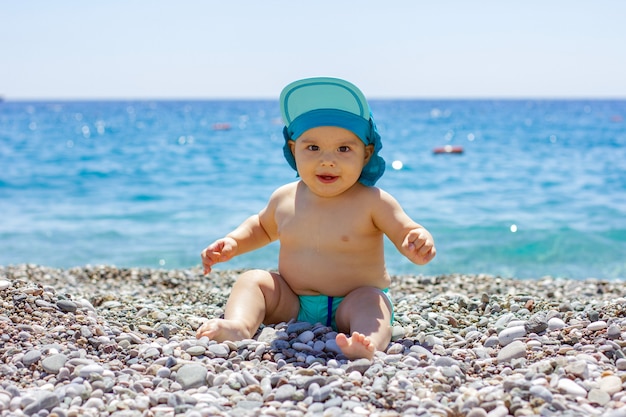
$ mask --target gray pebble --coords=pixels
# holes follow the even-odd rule
[[[29,350],[22,358],[22,362],[25,366],[29,366],[39,361],[42,355],[40,351],[38,350]]]
[[[184,390],[201,386],[205,384],[206,378],[208,372],[206,368],[201,365],[192,364],[183,365],[176,373],[176,381],[181,385]]]
[[[527,333],[534,333],[538,334],[544,331],[548,328],[548,324],[546,319],[546,315],[543,313],[539,313],[532,316],[524,325]]]
[[[24,407],[24,414],[28,415],[32,415],[42,410],[50,410],[60,404],[59,398],[53,393],[45,391],[39,391],[35,393],[35,401]]]
[[[295,322],[288,325],[287,329],[287,333],[292,334],[290,333],[295,333],[299,334],[305,331],[309,330],[313,328],[313,324],[306,322]]]
[[[315,334],[310,330],[307,330],[303,332],[298,336],[298,339],[301,343],[306,344],[310,342],[315,338]]]
[[[59,373],[60,369],[64,366],[68,359],[66,355],[62,354],[54,354],[47,357],[42,360],[42,366],[45,371],[49,373],[55,374]]]
[[[372,364],[371,360],[366,359],[362,358],[364,359],[359,359],[352,361],[347,365],[345,369],[348,374],[354,371],[356,371],[362,374],[366,372]]]
[[[83,378],[88,378],[93,374],[97,376],[98,375],[102,375],[104,371],[104,369],[101,365],[93,363],[94,364],[89,364],[84,366],[80,368],[79,375]]]
[[[615,324],[612,324],[608,326],[607,331],[607,336],[612,339],[616,339],[620,337],[621,335],[621,331],[620,326]]]
[[[192,356],[198,356],[203,355],[207,352],[206,351],[205,347],[198,345],[194,346],[192,346],[187,349],[186,348],[186,353],[187,353]]]
[[[531,395],[543,399],[545,402],[550,403],[552,402],[553,398],[552,392],[548,389],[544,387],[539,385],[535,385],[535,386],[530,387],[529,391]]]
[[[77,304],[69,300],[61,299],[56,302],[57,306],[61,311],[66,312],[75,312],[77,309]]]
[[[275,400],[278,401],[282,402],[292,400],[296,392],[296,388],[293,385],[289,384],[285,384],[278,387],[278,388],[275,393]]]
[[[219,343],[221,344],[215,344],[209,345],[208,350],[216,356],[220,358],[226,358],[228,357],[230,353],[230,349],[224,344]]]

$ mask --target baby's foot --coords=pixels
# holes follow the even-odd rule
[[[239,341],[251,337],[246,327],[240,322],[235,320],[217,319],[211,319],[198,328],[196,336],[198,339],[204,336],[208,337],[211,340],[215,340],[219,342],[227,341]]]
[[[339,333],[336,337],[336,343],[344,355],[349,359],[356,359],[363,358],[372,359],[375,352],[375,347],[369,338],[362,334],[357,332],[353,332],[351,337],[347,337],[344,333]]]

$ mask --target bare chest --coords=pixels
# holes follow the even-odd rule
[[[326,210],[307,208],[287,210],[277,213],[277,222],[279,238],[282,245],[286,244],[304,248],[308,247],[323,248],[334,250],[345,250],[354,249],[362,245],[372,238],[378,236],[377,230],[374,226],[370,216],[366,211],[358,212],[337,208]]]

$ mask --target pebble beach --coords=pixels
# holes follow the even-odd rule
[[[190,416],[468,416],[472,417],[537,416],[626,416],[626,281],[574,280],[546,277],[524,280],[482,275],[394,276],[390,293],[396,302],[393,340],[385,351],[377,352],[373,360],[346,360],[336,346],[332,329],[319,324],[292,322],[262,327],[251,340],[219,343],[195,337],[195,331],[206,319],[220,316],[238,271],[217,271],[203,277],[201,269],[167,270],[94,266],[60,269],[31,265],[0,266],[0,416]]]

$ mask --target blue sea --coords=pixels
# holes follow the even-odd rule
[[[263,207],[274,188],[297,178],[282,156],[282,130],[277,100],[260,101],[116,101],[0,102],[0,265],[27,263],[58,267],[107,264],[122,267],[186,268],[199,265],[201,249]],[[420,267],[407,262],[387,241],[386,263],[392,274],[481,273],[520,278],[555,277],[617,279],[626,278],[626,101],[576,100],[374,100],[370,103],[383,140],[382,156],[387,160],[387,172],[376,185],[395,195],[410,216],[432,231],[439,253],[430,264]],[[278,245],[274,244],[219,265],[219,269],[276,268]],[[463,154],[434,154],[433,149],[449,145],[463,147]]]

